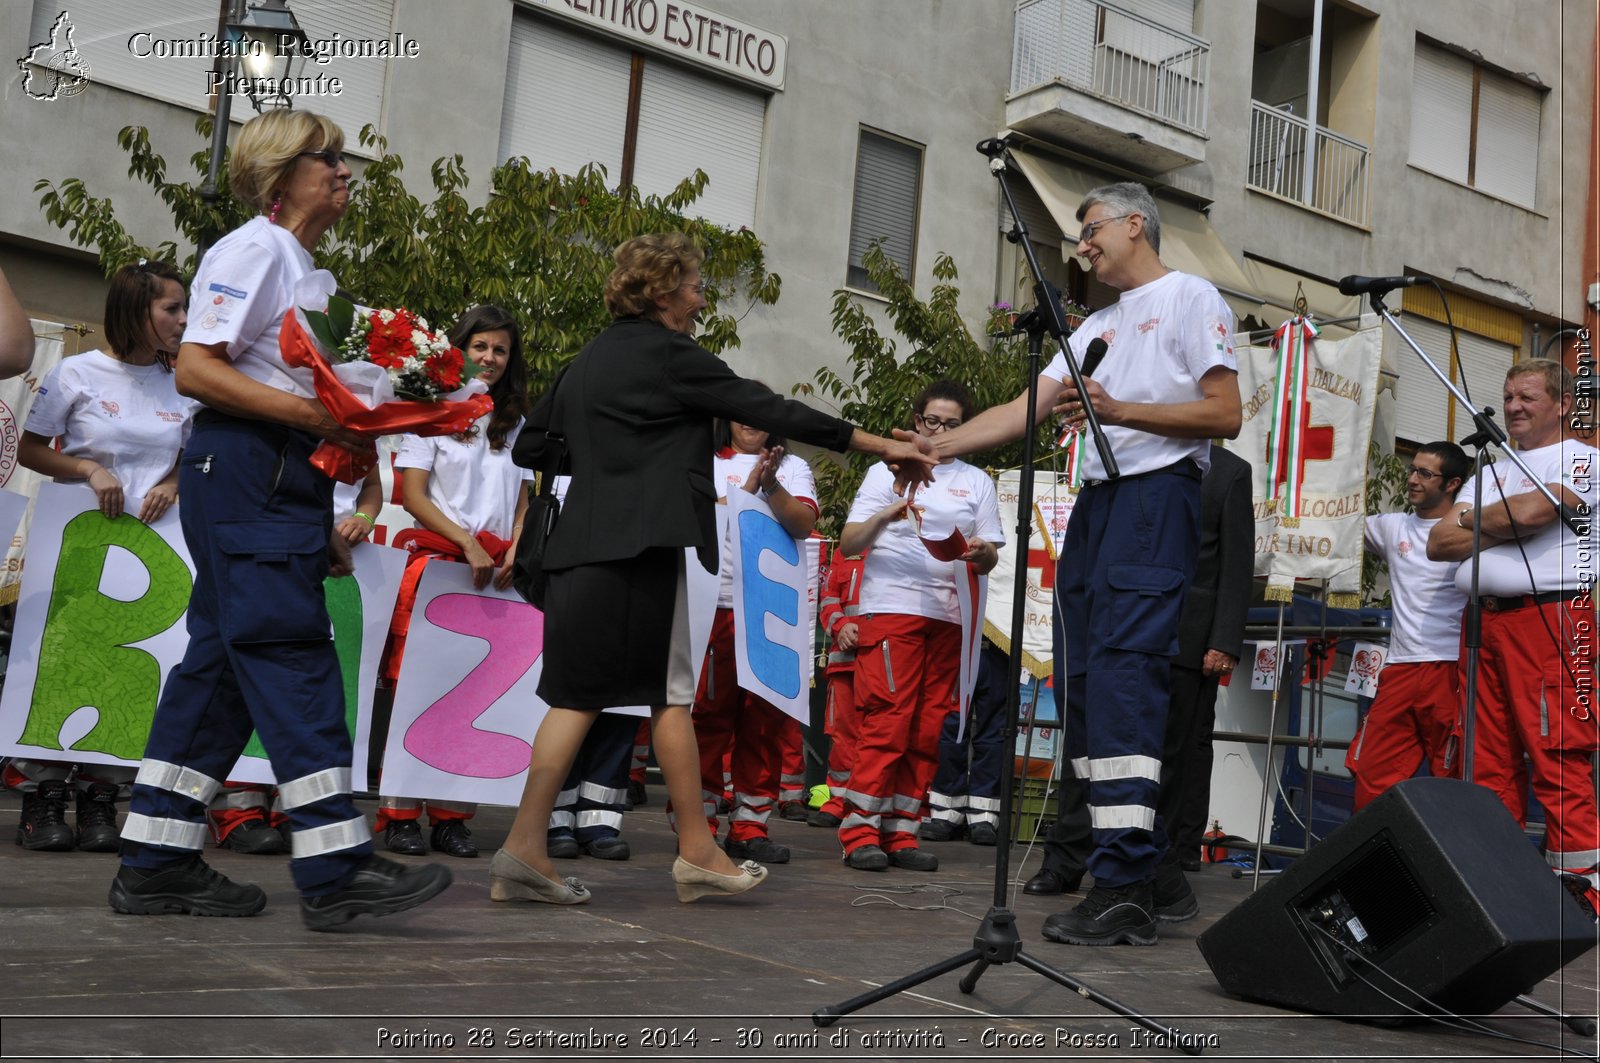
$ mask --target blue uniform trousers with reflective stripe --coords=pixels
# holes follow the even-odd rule
[[[621,818],[626,808],[626,791],[640,717],[600,712],[589,729],[559,794],[548,831],[549,838],[574,837],[583,844],[620,835]]]
[[[1177,650],[1181,603],[1194,571],[1198,540],[1199,480],[1172,469],[1084,487],[1069,522],[1056,581],[1057,624],[1053,625],[1057,697],[1065,688],[1064,737],[1067,758],[1088,782],[1088,800],[1095,848],[1087,864],[1098,884],[1113,887],[1151,879],[1168,841],[1155,813],[1169,694],[1170,660]]]
[[[181,525],[197,572],[186,621],[190,639],[183,660],[170,672],[158,705],[144,759],[152,781],[135,784],[129,810],[130,823],[153,824],[153,835],[188,838],[187,824],[205,824],[207,805],[196,797],[200,779],[223,781],[254,730],[259,733],[287,802],[292,781],[327,773],[300,790],[306,802],[286,809],[295,838],[292,876],[302,895],[313,896],[341,889],[372,850],[371,836],[348,791],[352,751],[343,688],[324,597],[333,482],[307,462],[318,439],[282,426],[204,411],[197,419],[180,468]],[[123,863],[149,869],[182,860],[198,848],[159,843],[125,836]],[[187,769],[184,788],[157,785],[161,764]]]
[[[979,672],[969,707],[966,733],[957,741],[960,714],[953,713],[945,720],[939,743],[939,763],[929,794],[932,817],[966,823],[986,822],[997,826],[1007,704],[1006,684],[1007,658],[1001,650],[986,642],[980,653]]]

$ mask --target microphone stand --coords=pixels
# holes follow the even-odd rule
[[[847,1015],[971,963],[973,967],[959,983],[961,993],[972,994],[980,977],[992,966],[1015,962],[1164,1038],[1162,1043],[1192,1055],[1201,1054],[1199,1043],[1029,955],[1022,947],[1014,913],[1007,907],[1008,867],[1015,778],[1014,746],[1018,727],[1021,657],[1024,636],[1028,546],[1031,530],[1034,449],[1036,437],[1037,381],[1041,368],[1043,339],[1047,332],[1057,341],[1080,395],[1086,395],[1083,376],[1067,345],[1067,328],[1058,289],[1044,278],[1006,177],[1008,152],[1002,140],[986,140],[977,147],[987,157],[1015,223],[1005,238],[1022,246],[1034,279],[1035,306],[1019,321],[1017,330],[1028,335],[1027,396],[1030,423],[1023,437],[1024,455],[1020,472],[1014,550],[1016,555],[1010,629],[1011,651],[1008,656],[1005,754],[1002,759],[1000,820],[992,903],[974,936],[971,948],[839,1004],[821,1007],[812,1015],[815,1026],[826,1027]],[[1082,404],[1108,477],[1118,477],[1118,467],[1091,403]]]
[[[1478,409],[1409,335],[1383,302],[1389,288],[1371,290],[1369,297],[1371,308],[1387,322],[1464,409],[1471,413],[1475,431],[1461,442],[1475,448],[1474,513],[1481,512],[1483,501],[1483,474],[1488,447],[1495,446],[1518,467],[1537,492],[1543,495],[1565,525],[1582,539],[1587,533],[1587,522],[1571,507],[1563,503],[1536,477],[1517,451],[1508,449],[1506,434],[1493,419],[1493,408]],[[1464,625],[1464,642],[1467,654],[1464,688],[1462,771],[1464,781],[1472,782],[1474,777],[1474,741],[1478,670],[1481,648],[1482,612],[1480,587],[1481,527],[1475,518],[1470,563],[1470,590]]]

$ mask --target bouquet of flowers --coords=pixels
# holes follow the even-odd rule
[[[366,309],[335,295],[332,275],[321,269],[306,276],[296,285],[295,304],[286,314],[280,334],[280,353],[287,366],[310,369],[318,398],[342,426],[374,436],[396,433],[434,436],[461,433],[494,407],[482,382],[472,380],[478,369],[441,335],[430,330],[426,321],[405,309]],[[332,443],[324,443],[315,450],[310,461],[326,474],[345,483],[358,483],[377,462],[376,446],[359,455]]]

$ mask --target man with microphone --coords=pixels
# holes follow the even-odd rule
[[[1534,358],[1513,364],[1505,379],[1502,402],[1507,431],[1524,463],[1563,505],[1576,512],[1582,535],[1574,534],[1522,470],[1506,459],[1483,470],[1482,505],[1475,509],[1473,480],[1464,483],[1450,512],[1434,526],[1428,538],[1427,557],[1440,562],[1470,559],[1475,526],[1481,534],[1479,587],[1482,621],[1473,746],[1473,781],[1494,790],[1518,822],[1525,822],[1530,765],[1534,795],[1546,811],[1545,858],[1567,886],[1594,914],[1600,883],[1600,825],[1592,774],[1600,733],[1595,701],[1596,617],[1592,595],[1597,559],[1593,524],[1600,450],[1565,436],[1573,405],[1573,377],[1559,362]],[[1470,595],[1472,565],[1463,563],[1456,573],[1456,588]]]
[[[1090,402],[1122,473],[1109,480],[1096,450],[1086,448],[1085,484],[1072,515],[1058,568],[1054,633],[1057,701],[1063,698],[1067,752],[1076,774],[1086,781],[1095,848],[1087,863],[1096,885],[1075,909],[1048,917],[1043,932],[1051,940],[1084,945],[1155,944],[1156,930],[1152,885],[1167,839],[1155,816],[1172,657],[1177,650],[1179,613],[1195,566],[1201,476],[1209,465],[1210,439],[1236,437],[1241,421],[1231,310],[1208,281],[1169,269],[1159,260],[1160,216],[1147,188],[1124,182],[1095,189],[1081,203],[1075,217],[1083,224],[1076,250],[1099,280],[1121,292],[1118,302],[1090,316],[1069,342],[1072,357],[1083,365],[1092,341],[1103,341],[1107,353],[1082,394],[1074,385],[1062,351],[1039,377],[1036,405],[1029,411],[1026,392],[931,440],[941,459],[984,450],[1018,438],[1053,411],[1077,422]]]

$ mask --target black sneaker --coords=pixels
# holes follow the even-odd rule
[[[909,847],[887,853],[890,866],[903,869],[928,872],[937,870],[939,862],[936,856],[916,847]]]
[[[821,828],[836,829],[842,824],[842,818],[824,809],[819,808],[809,812],[806,818],[808,825]]]
[[[801,800],[779,802],[778,814],[781,819],[799,822],[805,822],[808,817],[808,809]]]
[[[547,839],[547,855],[553,859],[577,859],[582,851],[582,847],[573,836],[568,835],[552,837]]]
[[[768,836],[758,835],[742,841],[729,838],[725,846],[725,851],[728,856],[736,861],[751,859],[763,864],[780,864],[789,862],[791,858],[790,848],[774,842]]]
[[[1199,903],[1179,864],[1163,862],[1158,868],[1152,891],[1153,912],[1159,922],[1183,922],[1199,915]]]
[[[968,840],[970,844],[981,846],[996,846],[998,841],[998,833],[995,825],[985,822],[979,822],[972,825],[968,831]]]
[[[922,822],[917,833],[918,840],[940,842],[957,840],[961,838],[965,832],[963,823],[940,819],[930,819]]]
[[[628,810],[648,804],[648,795],[645,784],[641,781],[630,779],[626,788],[626,806]]]
[[[628,842],[619,836],[614,835],[598,838],[579,844],[583,853],[593,858],[610,861],[627,861],[631,855],[631,850]]]
[[[868,871],[886,871],[889,865],[889,856],[877,845],[863,845],[844,854],[844,863],[852,869]]]
[[[37,851],[71,851],[75,845],[74,832],[65,821],[68,787],[64,780],[41,782],[34,791],[23,791],[21,815],[16,833],[16,843],[26,849]]]
[[[86,789],[76,793],[76,845],[79,850],[90,852],[116,852],[120,846],[120,835],[117,827],[115,802],[118,790],[116,785],[104,783],[93,783]]]
[[[235,883],[216,871],[196,855],[175,864],[156,869],[120,868],[111,886],[108,899],[111,907],[119,913],[141,915],[182,914],[225,917],[250,916],[260,912],[266,903],[266,893],[256,885]]]
[[[1096,885],[1074,909],[1049,916],[1042,925],[1045,939],[1071,944],[1098,946],[1125,943],[1135,945],[1154,945],[1157,940],[1157,923],[1153,910],[1151,882],[1143,882],[1115,888]]]
[[[470,840],[471,833],[463,819],[449,819],[432,824],[428,846],[434,851],[462,858],[472,858],[479,856],[479,850]]]
[[[360,915],[381,916],[400,912],[421,904],[442,892],[451,884],[452,876],[448,869],[436,863],[410,867],[373,855],[363,862],[350,882],[342,889],[330,894],[300,900],[303,919],[309,929],[319,931],[333,929]]]
[[[424,855],[428,850],[422,836],[420,825],[414,818],[406,820],[390,820],[385,829],[384,836],[385,847],[391,852],[401,855]]]

